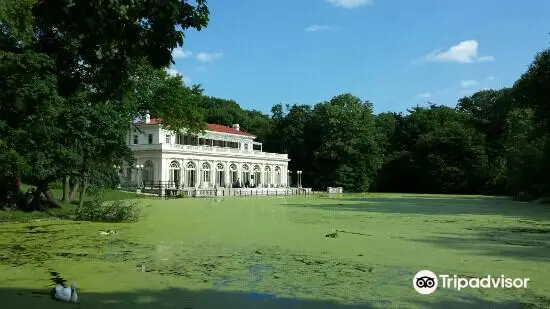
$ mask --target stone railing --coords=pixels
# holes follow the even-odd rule
[[[279,159],[288,159],[288,154],[282,154],[265,152],[254,150],[243,150],[235,148],[225,147],[208,146],[204,145],[199,146],[195,145],[167,144],[140,144],[136,145],[130,145],[130,149],[137,151],[150,150],[172,150],[199,153],[226,154],[233,154],[237,156],[244,156],[265,157]]]

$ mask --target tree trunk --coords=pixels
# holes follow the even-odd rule
[[[76,193],[79,192],[79,181],[73,178],[71,178],[70,183],[70,189],[68,198],[68,202],[70,202],[74,201],[76,197]]]
[[[85,176],[84,179],[82,181],[82,186],[80,190],[79,201],[79,206],[82,207],[84,203],[85,195],[86,197],[86,192],[88,188],[88,182]]]
[[[33,211],[38,211],[43,209],[44,208],[44,204],[43,206],[41,196],[41,191],[37,188],[33,191],[32,192],[32,197],[29,198],[28,210]]]
[[[70,202],[70,189],[71,191],[70,182],[70,175],[66,175],[64,178],[63,187],[63,193],[62,197],[61,202]]]
[[[20,182],[18,178],[12,177],[8,177],[0,179],[0,211],[4,207],[13,208],[11,207],[21,206],[23,205],[17,205],[21,202],[20,198],[21,196],[20,189]]]
[[[34,199],[41,204],[41,194],[43,194],[46,200],[51,207],[56,208],[61,208],[62,206],[55,198],[49,188],[49,184],[47,183],[42,183],[37,186],[36,194],[35,195],[33,200],[34,202]]]
[[[62,206],[55,198],[52,193],[52,191],[48,188],[46,188],[46,190],[42,192],[46,198],[46,199],[50,204],[52,206],[55,208],[61,208]]]

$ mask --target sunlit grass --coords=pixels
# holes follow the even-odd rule
[[[244,308],[431,308],[516,308],[504,305],[544,302],[542,295],[550,295],[549,239],[550,225],[548,209],[502,199],[464,197],[364,194],[341,197],[275,197],[204,199],[146,200],[144,216],[138,223],[118,224],[59,221],[2,225],[0,231],[0,286],[14,288],[3,293],[3,302],[21,307],[58,308],[48,297],[22,297],[8,291],[44,289],[50,283],[48,271],[55,270],[68,280],[76,280],[82,289],[80,308],[161,308],[165,307],[182,308],[183,294],[193,298],[193,309]],[[420,269],[464,276],[483,276],[487,275],[532,278],[528,290],[465,290],[460,292],[440,289],[430,296],[418,295],[412,287],[412,277]],[[247,296],[219,296],[232,292],[270,293],[284,299],[302,299],[300,303],[284,302],[272,297],[261,303]],[[103,236],[99,231],[118,230],[117,235]],[[336,238],[324,236],[337,232]],[[352,307],[353,302],[364,305]],[[330,300],[333,306],[323,305]],[[173,289],[185,289],[185,293]]]

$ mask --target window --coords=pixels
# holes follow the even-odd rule
[[[133,143],[134,145],[138,144],[138,135],[134,135],[133,138]]]
[[[244,149],[247,150],[248,150],[248,144],[244,144]]]
[[[206,182],[210,182],[210,166],[209,164],[205,162],[202,166],[203,176],[203,183]]]
[[[171,143],[171,135],[166,135],[166,143],[169,144]]]
[[[153,142],[153,134],[149,134],[148,137],[148,144],[152,144]]]

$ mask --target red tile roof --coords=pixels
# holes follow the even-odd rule
[[[207,124],[207,130],[210,131],[224,133],[239,135],[250,136],[255,136],[245,131],[239,130],[237,130],[231,127],[223,126],[225,125],[213,124]]]
[[[254,137],[254,135],[248,132],[240,130],[237,130],[231,127],[226,126],[217,124],[212,124],[208,123],[207,125],[207,129],[206,130],[214,132],[224,133],[238,135],[246,136],[250,136]],[[160,124],[162,123],[162,119],[156,118],[151,118],[149,123],[145,123],[144,121],[133,122],[136,126],[145,125],[151,125]]]

